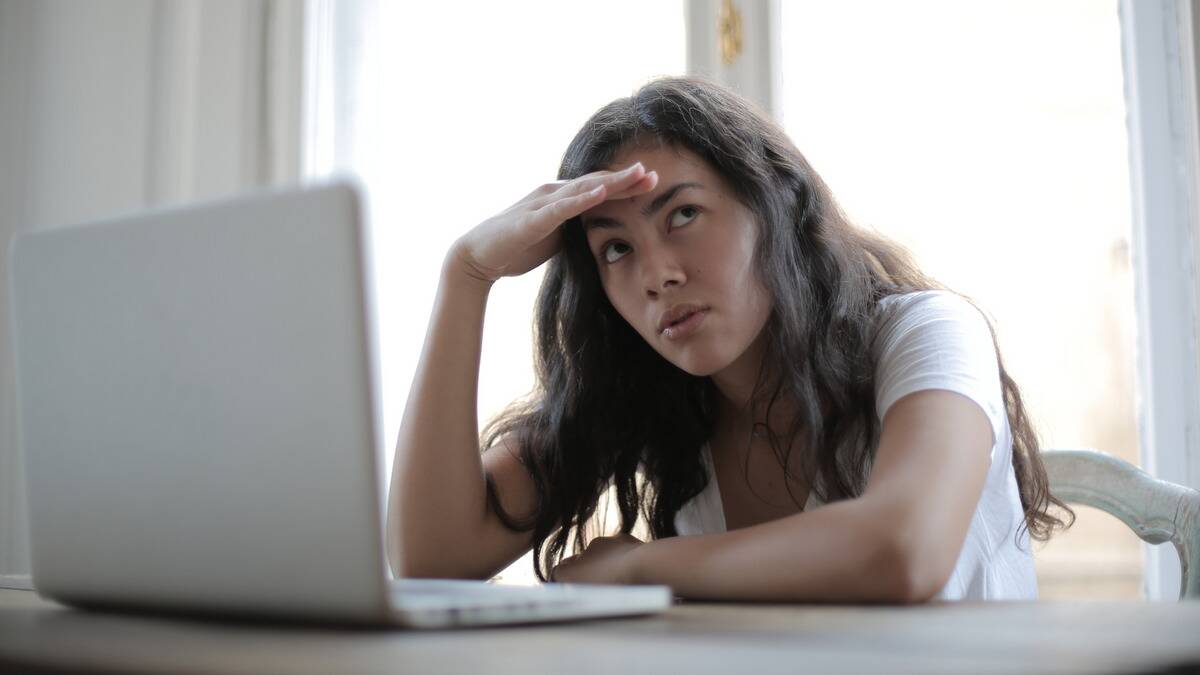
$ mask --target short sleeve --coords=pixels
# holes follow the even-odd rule
[[[990,421],[993,433],[993,459],[996,441],[1007,436],[1008,423],[1004,406],[995,347],[987,321],[977,308],[965,299],[948,291],[925,291],[916,293],[888,297],[881,302],[873,348],[876,358],[875,384],[877,414],[881,422],[890,407],[900,398],[917,391],[934,389],[954,391],[976,402]]]

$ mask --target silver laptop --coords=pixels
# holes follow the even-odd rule
[[[17,235],[10,246],[12,324],[16,357],[18,440],[26,461],[34,586],[42,595],[70,604],[429,627],[528,622],[653,613],[672,603],[668,587],[547,584],[531,588],[478,582],[390,579],[383,546],[384,483],[380,464],[384,447],[368,241],[360,189],[350,180],[330,184],[265,192],[223,201]]]

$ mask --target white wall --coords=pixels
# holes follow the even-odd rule
[[[302,4],[288,0],[201,3],[196,0],[107,0],[91,2],[0,0],[0,242],[5,254],[0,260],[0,465],[0,575],[26,573],[29,568],[23,481],[16,443],[13,367],[9,320],[7,242],[15,232],[64,225],[153,205],[221,195],[247,187],[295,179],[299,174],[299,137]]]

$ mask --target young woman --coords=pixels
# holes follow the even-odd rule
[[[572,582],[668,584],[681,597],[743,600],[923,602],[932,599],[1028,599],[1038,595],[1028,535],[1044,541],[1061,521],[1046,512],[1053,498],[1017,386],[1003,368],[988,321],[972,304],[923,276],[900,247],[851,225],[822,180],[780,129],[740,97],[716,85],[690,77],[657,80],[601,109],[584,125],[565,153],[558,177],[459,238],[445,258],[433,314],[399,434],[389,506],[389,552],[394,571],[403,576],[489,578],[532,547],[539,579]],[[536,306],[537,390],[491,423],[478,450],[476,400],[483,317],[490,287],[501,277],[523,274],[550,260]],[[599,498],[612,486],[620,515],[620,533],[593,537]],[[649,530],[647,542],[631,535],[640,516]]]

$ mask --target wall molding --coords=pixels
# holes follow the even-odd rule
[[[724,84],[756,103],[774,119],[781,120],[780,17],[780,0],[689,0],[685,5],[685,19],[687,27],[687,70],[689,74],[703,76]],[[730,10],[736,13],[740,31],[741,53],[728,64],[722,59],[721,36],[721,25]]]

